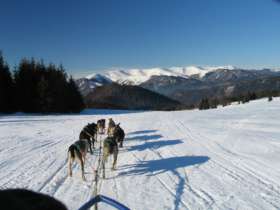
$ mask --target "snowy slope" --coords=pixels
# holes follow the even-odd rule
[[[138,69],[118,69],[102,73],[103,76],[115,82],[121,83],[138,85],[148,80],[153,76],[177,76],[181,77],[186,78],[193,75],[199,75],[199,77],[203,77],[207,72],[214,71],[218,69],[229,69],[231,70],[235,68],[231,66],[208,67],[203,67],[189,66],[187,67],[182,67],[160,68]],[[88,79],[92,79],[96,78],[96,74],[93,74],[86,77]]]
[[[126,132],[125,147],[120,150],[116,171],[109,171],[111,165],[107,165],[107,179],[102,181],[100,192],[118,200],[135,210],[158,209],[280,209],[280,99],[278,98],[269,103],[265,100],[259,100],[243,105],[234,105],[209,111],[139,112],[109,111],[87,112],[81,115],[27,116],[0,116],[0,185],[2,189],[7,188],[23,187],[46,193],[60,199],[71,209],[76,209],[91,197],[93,178],[92,166],[97,156],[88,156],[91,162],[86,162],[86,182],[82,182],[80,178],[79,167],[75,166],[73,178],[67,177],[66,152],[69,145],[77,139],[79,132],[85,124],[103,117],[107,119],[111,117],[122,125]],[[103,206],[99,209],[109,209]]]
[[[90,79],[86,78],[77,79],[76,82],[77,86],[78,86],[80,91],[83,95],[87,95],[89,93],[94,89],[97,87],[109,84],[113,83],[111,82],[114,82],[105,76],[100,74],[95,73],[97,74],[92,74],[90,77]]]
[[[97,73],[93,73],[95,74],[92,74],[86,77],[86,79],[90,80],[94,80],[92,81],[96,82],[96,86],[100,86],[103,85],[104,82],[109,83],[110,83],[113,81],[104,75]]]

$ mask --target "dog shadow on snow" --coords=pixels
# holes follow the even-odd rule
[[[132,145],[127,148],[127,151],[143,151],[147,149],[151,149],[153,150],[158,149],[162,147],[175,145],[183,143],[183,141],[179,139],[171,140],[163,140],[161,139],[163,136],[159,134],[155,134],[153,133],[158,131],[156,130],[142,130],[144,131],[139,131],[128,133],[129,137],[126,137],[124,141],[126,142],[127,141],[136,140],[141,141],[141,144],[138,144]],[[129,135],[134,135],[133,134],[137,136],[131,136]],[[138,135],[141,134],[143,135]]]
[[[139,175],[154,176],[165,173],[171,173],[177,178],[174,181],[176,185],[175,190],[176,190],[174,198],[174,209],[176,210],[180,209],[184,205],[181,201],[181,198],[186,187],[191,188],[191,186],[187,186],[188,178],[185,171],[185,167],[196,166],[206,163],[210,158],[206,156],[181,156],[179,157],[171,157],[162,159],[143,161],[138,161],[138,163],[129,165],[125,165],[119,169],[125,170],[124,172],[120,172],[118,176],[135,176]]]
[[[159,139],[163,136],[158,134],[153,134],[158,131],[156,130],[140,130],[142,131],[137,131],[128,133],[127,138],[126,136],[125,141],[140,140],[142,141],[153,140]]]
[[[154,176],[162,173],[169,172],[173,172],[177,170],[177,169],[184,168],[205,163],[206,162],[210,159],[208,156],[181,156],[177,157],[173,157],[162,159],[139,161],[135,164],[131,164],[122,166],[121,169],[125,169],[128,170],[124,172],[120,172],[119,175],[131,176],[140,175]]]
[[[141,131],[136,131],[128,133],[130,135],[136,135],[141,134],[154,133],[158,131],[156,130],[139,130]]]
[[[162,135],[155,134],[151,134],[149,135],[139,135],[130,137],[126,137],[125,140],[126,141],[139,140],[143,141],[152,140],[156,140],[162,138]]]
[[[162,147],[171,146],[183,143],[183,141],[179,139],[174,139],[176,140],[167,140],[151,141],[143,143],[144,144],[130,146],[127,150],[130,151],[143,151],[147,149],[151,149],[154,150],[158,149]]]
[[[188,178],[186,173],[185,168],[193,166],[197,167],[198,166],[205,163],[209,160],[209,156],[177,156],[175,157],[162,158],[154,160],[140,160],[135,164],[129,164],[121,166],[118,176],[146,176],[155,177],[160,174],[171,173],[174,177],[175,190],[174,203],[174,209],[177,210],[183,207],[184,203],[180,200],[186,187],[191,189],[191,186],[187,186]],[[143,130],[129,133],[125,141],[134,140],[140,140],[142,144],[132,145],[127,148],[128,151],[142,151],[150,149],[154,152],[161,148],[181,144],[184,142],[180,139],[169,140],[163,140],[161,139],[163,136],[159,134],[155,134],[158,130]]]

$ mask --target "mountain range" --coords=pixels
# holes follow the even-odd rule
[[[196,78],[200,78],[209,72],[214,71],[220,69],[235,69],[235,67],[231,66],[207,67],[203,67],[190,66],[186,67],[181,67],[161,68],[139,69],[117,69],[108,71],[104,71],[104,73],[94,73],[87,76],[83,78],[78,79],[76,82],[81,91],[83,95],[87,94],[96,87],[100,86],[114,82],[120,84],[139,85],[144,82],[148,81],[151,77],[158,76],[170,76],[186,78],[192,77]]]
[[[231,66],[209,67],[199,67],[191,66],[189,67],[155,68],[147,69],[134,69],[126,70],[122,69],[110,71],[100,74],[92,74],[84,78],[79,79],[76,81],[79,88],[83,95],[87,98],[93,96],[92,91],[101,86],[107,85],[107,89],[112,84],[118,84],[124,86],[138,86],[169,98],[187,106],[196,105],[205,97],[212,99],[216,98],[221,99],[227,97],[233,97],[241,95],[247,92],[256,92],[280,90],[280,71],[273,69],[251,70],[238,68]],[[129,93],[132,93],[130,89]]]

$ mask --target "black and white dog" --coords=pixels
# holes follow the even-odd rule
[[[89,123],[89,124],[85,126],[82,130],[79,135],[79,139],[82,140],[82,139],[86,139],[88,140],[90,153],[93,154],[94,144],[94,143],[97,139],[97,125],[94,123]]]
[[[120,127],[120,123],[118,123],[115,127],[113,132],[113,136],[115,136],[116,140],[119,144],[119,147],[123,147],[123,142],[125,137],[125,133],[123,129]]]

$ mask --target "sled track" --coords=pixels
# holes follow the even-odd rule
[[[192,206],[199,206],[196,208],[204,208],[211,209],[215,204],[214,199],[208,194],[204,191],[200,189],[196,189],[188,184],[188,179],[186,169],[176,169],[176,170],[162,174],[152,174],[159,182],[174,198],[174,202],[178,205],[178,201],[183,207],[188,209],[192,209]],[[146,149],[157,158],[153,159],[163,159],[167,157],[162,156],[160,152],[156,149],[150,148]],[[180,181],[183,182],[183,189],[180,190],[184,193],[178,197],[174,191],[174,187],[178,185]],[[181,154],[178,154],[172,147],[167,150],[171,157],[176,157]],[[137,161],[141,161],[141,158],[138,157],[135,152],[131,151],[134,157]],[[174,186],[170,186],[163,180],[167,178]],[[160,124],[157,128],[161,131],[163,126]],[[187,201],[182,198],[187,196]],[[177,205],[175,208],[176,209],[180,208]],[[143,141],[146,143],[149,141],[145,140]],[[162,124],[165,126],[167,124]],[[146,154],[144,157],[148,155]]]
[[[172,187],[170,187],[157,175],[153,175],[166,190],[175,198],[176,198],[176,194],[173,192]],[[188,209],[191,209],[185,201],[181,200],[180,199],[180,203]],[[137,161],[141,161],[141,159],[137,157],[137,156],[133,151],[132,153],[133,155]]]
[[[126,132],[129,141],[124,142],[126,147],[119,152],[117,171],[110,171],[111,159],[106,165],[106,179],[100,178],[98,184],[99,192],[121,202],[135,210],[148,209],[207,209],[211,210],[232,209],[280,209],[280,151],[279,136],[280,98],[269,103],[258,101],[238,106],[232,106],[206,111],[145,112],[129,113],[117,112],[116,116],[112,111],[105,111],[98,115],[34,116],[1,116],[0,131],[0,189],[15,188],[24,188],[48,194],[65,203],[69,210],[75,210],[92,197],[92,191],[95,184],[94,174],[90,165],[98,165],[96,155],[88,155],[89,162],[85,164],[86,183],[80,178],[80,166],[76,162],[73,166],[73,178],[68,177],[66,160],[67,154],[67,147],[76,140],[82,125],[90,121],[95,121],[99,118],[113,117],[115,121],[120,122]],[[22,122],[12,123],[17,120]]]
[[[187,174],[187,169],[185,168],[183,168],[181,173],[184,174],[184,177],[186,181],[184,184],[186,191],[187,189],[189,193],[188,194],[195,196],[193,200],[193,201],[195,204],[198,200],[203,201],[199,203],[202,204],[203,207],[201,208],[206,209],[212,209],[215,205],[215,201],[213,197],[204,190],[202,189],[197,189],[192,186],[189,183],[188,185],[189,181]],[[180,152],[178,153],[175,149],[171,147],[168,150],[174,158],[175,157],[179,155],[184,155],[179,153],[182,153]],[[161,125],[161,130],[165,128],[162,127],[167,126],[168,128],[168,130],[173,130],[174,132],[174,127],[170,126],[168,122],[167,124]],[[165,158],[158,152],[156,152],[152,149],[153,152],[157,154],[159,158]],[[175,183],[174,177],[167,173],[167,176]],[[191,154],[190,158],[192,156]]]
[[[60,186],[62,186],[65,181],[67,178],[67,171],[65,176],[65,173],[64,176],[61,177],[57,180],[55,180],[62,171],[63,173],[63,169],[65,170],[67,162],[67,158],[60,167],[48,178],[38,190],[38,191],[43,192],[45,191],[43,190],[49,186],[49,185],[53,184],[54,180],[56,185],[56,186],[54,191],[50,193],[52,194],[50,195],[54,195]]]
[[[266,196],[261,196],[264,201],[269,204],[273,206],[274,208],[279,209],[280,207],[280,203],[279,203],[280,199],[279,185],[268,179],[263,177],[249,169],[249,168],[240,162],[238,162],[239,167],[232,164],[232,159],[230,160],[228,159],[226,154],[222,156],[209,147],[215,143],[209,138],[200,134],[194,134],[190,128],[186,126],[181,122],[179,121],[180,126],[176,126],[180,132],[182,132],[187,135],[190,140],[198,144],[203,148],[207,150],[212,156],[216,156],[215,160],[211,159],[210,162],[218,167],[223,170],[226,174],[234,179],[239,182],[249,189],[253,187],[259,191],[263,192],[265,190]],[[223,164],[216,159],[218,159],[228,163],[231,168],[227,167]],[[205,142],[203,145],[200,141],[204,139],[208,140],[207,141],[207,147]],[[272,197],[276,195],[279,199],[279,200],[274,200]],[[184,127],[185,132],[181,131]],[[273,187],[269,186],[273,183]],[[231,155],[233,153],[227,153]],[[251,177],[249,179],[245,177]],[[250,180],[253,178],[255,180]],[[223,151],[226,152],[226,150]]]

